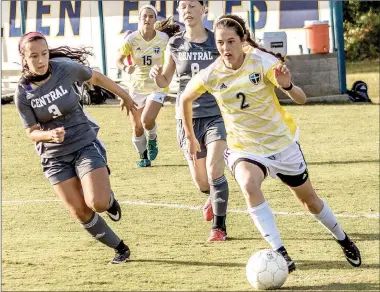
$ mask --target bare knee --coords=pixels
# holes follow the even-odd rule
[[[141,121],[144,129],[152,129],[155,125],[155,120],[151,118],[144,115],[143,114]]]
[[[93,195],[90,199],[86,200],[86,203],[89,208],[96,212],[101,213],[107,211],[109,206],[109,198],[105,198],[100,196],[96,196],[96,194]]]
[[[261,195],[261,184],[257,182],[247,181],[245,182],[243,182],[240,186],[244,196],[246,199],[255,198]]]

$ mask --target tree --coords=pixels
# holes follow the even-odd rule
[[[351,61],[359,61],[365,59],[378,59],[380,55],[380,2],[370,1],[365,1],[352,0],[343,2],[344,33],[345,45],[345,50],[347,54],[347,59]]]

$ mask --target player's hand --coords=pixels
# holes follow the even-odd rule
[[[135,70],[135,65],[128,65],[130,66],[126,66],[124,70],[127,74],[132,74]]]
[[[285,64],[281,64],[279,65],[273,69],[275,74],[275,78],[278,84],[282,87],[286,88],[290,86],[291,84],[291,76],[290,72]]]
[[[150,78],[153,79],[154,79],[158,76],[162,74],[163,70],[163,66],[161,65],[154,65],[151,69],[149,75]]]
[[[59,127],[52,130],[50,130],[51,136],[51,142],[56,143],[62,143],[64,141],[65,131],[64,127]]]
[[[197,152],[199,152],[201,151],[199,142],[198,141],[195,137],[191,138],[187,138],[186,145],[188,154],[191,156],[195,167],[196,162],[197,158]]]
[[[118,100],[119,98],[121,110],[122,112],[124,109],[125,108],[127,112],[127,114],[128,116],[130,111],[133,115],[137,110],[137,104],[129,97],[123,99],[119,97]]]

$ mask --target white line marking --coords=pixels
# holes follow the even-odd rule
[[[156,207],[163,207],[179,209],[196,210],[201,210],[203,206],[192,206],[179,204],[163,203],[156,203],[141,201],[119,201],[120,204],[132,205],[136,205]],[[377,219],[380,218],[380,213],[362,213],[352,214],[348,213],[346,214],[335,214],[336,217],[349,218],[373,218]],[[3,200],[1,204],[34,203],[54,203],[61,202],[61,200]],[[292,212],[276,211],[272,212],[277,215],[292,216],[311,216],[311,214],[303,212]],[[229,209],[228,212],[231,213],[247,213],[247,211],[245,210]]]

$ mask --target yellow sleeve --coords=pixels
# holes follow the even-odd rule
[[[274,69],[276,67],[280,64],[282,63],[279,59],[278,62],[277,62],[268,68],[267,72],[266,72],[265,76],[271,83],[277,87],[280,87],[275,78],[275,74]]]
[[[132,49],[129,42],[125,42],[120,49],[121,54],[123,54],[125,56],[131,55],[131,54]]]
[[[192,78],[187,85],[186,88],[191,90],[191,91],[196,93],[200,95],[208,91],[201,77],[201,72],[200,72]]]

